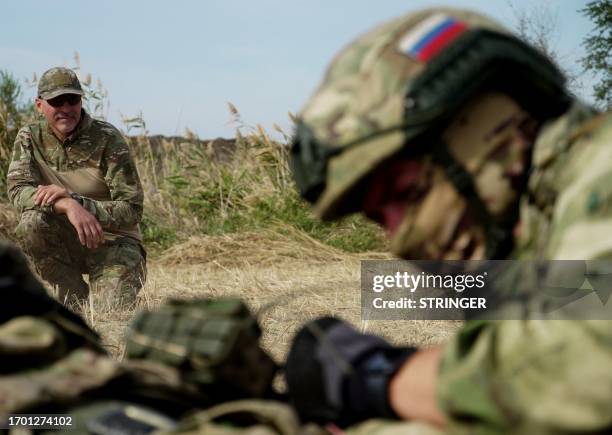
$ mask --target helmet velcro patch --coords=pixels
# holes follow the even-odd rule
[[[444,48],[456,39],[467,30],[466,24],[445,14],[434,14],[425,19],[405,33],[399,41],[398,46],[399,51],[421,62],[427,62]]]

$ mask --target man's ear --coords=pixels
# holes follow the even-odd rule
[[[35,100],[35,106],[38,113],[42,113],[42,111],[41,107],[43,103],[43,101],[42,99],[37,97]]]

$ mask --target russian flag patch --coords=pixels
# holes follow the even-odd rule
[[[425,19],[407,32],[400,40],[398,44],[398,49],[403,53],[412,57],[421,62],[427,62],[445,47],[461,35],[468,28],[464,23],[445,14],[435,14]]]

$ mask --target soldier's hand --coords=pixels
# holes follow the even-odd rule
[[[34,201],[37,206],[54,204],[58,199],[65,198],[69,198],[69,192],[63,187],[52,184],[50,185],[41,185],[37,186],[37,192],[36,190]]]
[[[91,248],[96,248],[104,242],[104,232],[96,217],[84,208],[77,202],[71,198],[62,198],[54,204],[55,211],[59,213],[64,213],[77,232],[81,244]]]
[[[286,375],[290,400],[303,421],[313,421],[319,423],[333,422],[342,427],[370,418],[380,417],[387,418],[398,418],[389,401],[389,381],[416,350],[412,348],[395,348],[380,337],[360,333],[343,321],[330,317],[326,317],[308,323],[297,334],[291,347],[286,365]]]

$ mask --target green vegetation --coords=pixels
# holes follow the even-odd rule
[[[21,84],[12,74],[6,71],[0,70],[0,201],[6,201],[6,179],[8,164],[10,157],[14,140],[20,127],[34,116],[34,109],[32,103],[26,103],[23,98]]]
[[[236,109],[230,105],[231,114],[244,133],[237,132],[235,140],[225,142],[225,147],[222,154],[216,141],[201,141],[189,133],[184,138],[153,138],[148,134],[144,120],[140,117],[123,120],[145,191],[145,211],[141,227],[146,245],[153,252],[167,248],[192,236],[215,235],[263,230],[271,230],[290,235],[288,228],[294,228],[323,243],[351,252],[383,249],[384,238],[377,226],[360,217],[350,217],[341,222],[329,224],[320,222],[312,216],[307,205],[299,198],[290,175],[287,162],[288,144],[271,140],[263,128],[244,126]],[[0,203],[6,202],[6,171],[16,131],[26,122],[36,117],[31,104],[23,103],[20,84],[9,73],[0,73]],[[99,117],[103,115],[106,95],[100,84],[95,90],[90,87],[91,78],[87,77],[83,82],[86,94],[88,111]]]
[[[594,29],[584,41],[583,44],[586,50],[586,55],[582,60],[584,68],[597,76],[598,81],[594,86],[594,95],[596,100],[604,109],[609,110],[612,106],[612,0],[596,0],[590,2],[580,11],[594,23]]]
[[[200,141],[192,137],[173,143],[166,139],[154,144],[145,133],[135,139],[135,154],[147,195],[143,225],[145,240],[149,245],[163,248],[190,235],[214,235],[268,229],[284,232],[287,226],[291,226],[318,240],[337,248],[352,252],[383,249],[384,238],[378,227],[357,216],[348,218],[338,223],[321,223],[311,215],[308,205],[299,198],[290,175],[287,163],[288,145],[271,140],[260,126],[246,135],[239,134],[233,143],[229,158],[219,162],[216,142]]]

